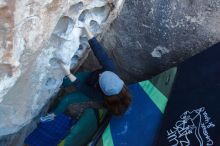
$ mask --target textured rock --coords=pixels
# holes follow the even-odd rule
[[[112,25],[109,31],[105,33],[102,41],[108,52],[115,60],[121,75],[126,81],[133,82],[149,78],[154,75],[201,51],[220,40],[220,0],[142,0],[126,0],[120,15]]]
[[[67,64],[71,65],[72,67],[76,66],[79,60],[83,55],[88,45],[84,32],[78,27],[80,24],[79,20],[88,24],[95,33],[101,33],[116,17],[123,3],[123,0],[68,0],[44,0],[46,1],[38,0],[37,1],[31,0],[0,0],[0,122],[0,136],[14,133],[27,124],[40,112],[42,108],[54,94],[58,91],[64,75],[57,63],[56,58],[60,59]]]

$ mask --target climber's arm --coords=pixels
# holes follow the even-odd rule
[[[75,78],[77,77],[73,75],[70,71],[70,70],[69,66],[64,64],[63,62],[59,62],[60,65],[64,72],[66,76],[64,77],[62,86],[66,87],[72,85],[78,89],[78,90],[82,90],[80,89],[83,88],[83,84],[81,83],[79,79]]]
[[[104,70],[113,71],[111,72],[116,72],[116,68],[114,63],[112,59],[108,56],[104,49],[94,36],[91,32],[87,26],[85,26],[85,30],[86,30],[89,41],[90,46],[93,51],[94,54],[103,68]]]
[[[73,82],[77,80],[77,78],[70,72],[70,68],[67,64],[66,66],[62,61],[60,61],[58,62],[61,67],[63,70],[66,76],[67,77],[68,77],[71,82]]]
[[[69,67],[65,65],[62,63],[60,63],[60,65],[64,72],[66,76],[65,76],[63,80],[62,87],[67,87],[71,86],[75,87],[78,91],[80,91],[89,97],[91,97],[95,98],[100,97],[96,95],[99,93],[93,91],[93,89],[92,89],[85,84],[85,79],[86,81],[85,77],[86,78],[90,75],[87,73],[81,73],[81,74],[76,76],[71,73]]]

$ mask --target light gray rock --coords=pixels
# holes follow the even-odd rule
[[[0,137],[6,135],[14,133],[29,123],[41,112],[42,108],[59,89],[64,75],[56,60],[58,58],[72,67],[77,66],[79,59],[83,57],[83,53],[85,52],[88,45],[87,40],[85,36],[85,32],[81,30],[79,20],[83,21],[90,26],[91,30],[97,34],[102,33],[116,17],[120,11],[123,4],[123,0],[49,0],[14,0],[0,0]]]

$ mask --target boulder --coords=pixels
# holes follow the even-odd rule
[[[220,0],[147,0],[126,0],[123,6],[123,8],[118,18],[112,24],[110,28],[104,35],[102,42],[109,54],[115,61],[120,74],[123,79],[130,83],[148,79],[160,72],[183,61],[187,58],[202,51],[220,40]],[[95,69],[88,62],[83,65],[85,69]],[[92,61],[94,57],[90,57]]]

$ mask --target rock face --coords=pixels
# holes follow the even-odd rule
[[[122,77],[129,82],[133,82],[146,79],[168,68],[201,51],[220,40],[220,0],[147,0],[126,0],[120,15],[112,25],[109,31],[105,33],[102,41],[110,55],[114,58],[119,71]],[[85,64],[86,68],[89,65]]]
[[[64,74],[57,63],[55,58],[59,58],[64,62],[72,67],[76,66],[83,53],[86,49],[88,45],[84,32],[79,27],[81,21],[83,21],[90,26],[93,32],[100,33],[115,19],[119,12],[124,1],[122,0],[48,0],[21,0],[0,0],[0,122],[0,136],[9,134],[17,131],[28,123],[40,112],[42,108],[53,95],[59,90]]]

